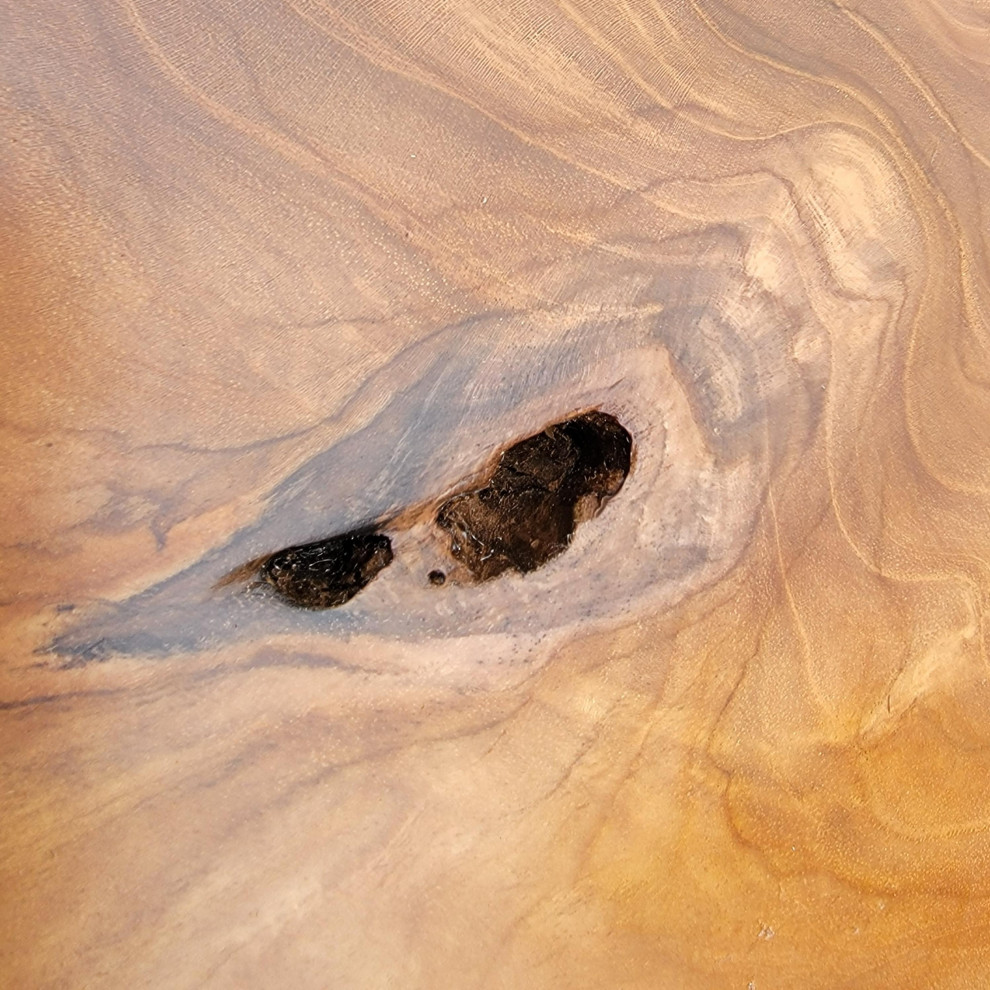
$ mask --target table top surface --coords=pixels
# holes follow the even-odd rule
[[[990,699],[986,621],[990,574],[990,10],[977,0],[761,3],[633,0],[255,0],[251,3],[11,0],[0,15],[0,333],[3,587],[0,591],[0,983],[14,987],[574,988],[975,987],[990,981]],[[578,437],[574,421],[614,432]]]

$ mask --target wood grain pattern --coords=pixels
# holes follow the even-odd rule
[[[742,0],[210,0],[8,0],[0,5],[0,272],[2,417],[0,984],[17,987],[970,988],[990,981],[990,689],[986,616],[990,583],[990,10],[982,0],[804,0],[785,6]],[[249,559],[420,507],[479,473],[495,449],[589,407],[615,414],[633,435],[637,459],[622,492],[544,569],[475,586],[430,586],[436,551],[427,520],[402,530],[391,566],[344,608],[304,613],[213,586]]]

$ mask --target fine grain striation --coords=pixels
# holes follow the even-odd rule
[[[0,983],[29,988],[413,988],[968,988],[990,985],[990,685],[990,18],[980,0],[615,0],[33,0],[5,2],[0,20],[0,496],[0,774]],[[592,410],[615,419],[636,444],[623,482],[624,440],[584,482],[578,425]]]

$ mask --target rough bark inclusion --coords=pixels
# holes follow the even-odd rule
[[[287,548],[268,557],[259,568],[259,577],[274,588],[287,602],[301,607],[321,609],[342,605],[364,588],[393,558],[390,538],[376,532],[351,532],[312,543]]]
[[[565,550],[578,524],[597,515],[607,500],[619,492],[631,467],[632,437],[614,416],[594,410],[550,426],[504,450],[489,481],[484,487],[454,496],[443,503],[436,514],[436,524],[450,535],[450,554],[478,581],[490,580],[508,570],[532,572]]]
[[[487,581],[509,570],[532,572],[566,549],[578,524],[597,515],[607,500],[620,491],[631,465],[632,437],[613,415],[594,410],[552,425],[504,450],[484,487],[455,495],[442,503],[433,521],[449,538],[448,552],[455,564],[466,569],[469,581]],[[240,569],[235,576],[247,571],[272,588],[286,603],[304,608],[323,609],[341,606],[356,595],[393,561],[391,538],[381,532],[367,528],[333,536],[311,543],[288,547]],[[428,577],[432,586],[443,586],[447,576],[442,570],[432,570]]]

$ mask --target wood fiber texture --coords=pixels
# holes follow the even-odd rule
[[[0,547],[0,984],[14,988],[506,988],[972,988],[990,984],[990,264],[990,8],[981,0],[338,0],[0,0]],[[449,581],[435,498],[483,485],[494,452],[590,408],[616,417],[633,437],[634,462],[620,492],[542,568],[480,583]],[[325,613],[246,593],[222,576],[279,550],[387,523],[394,559],[355,598]]]

